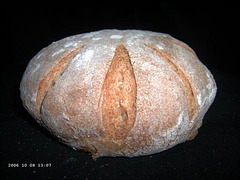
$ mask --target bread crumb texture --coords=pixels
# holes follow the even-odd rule
[[[25,107],[36,120],[64,143],[75,149],[82,149],[91,153],[94,158],[105,156],[122,156],[131,157],[147,155],[161,152],[187,140],[193,139],[197,134],[198,130],[202,124],[202,119],[212,103],[216,95],[217,88],[213,77],[209,70],[200,62],[195,53],[190,47],[167,34],[136,30],[102,30],[68,37],[53,43],[39,52],[29,63],[23,76],[20,86],[21,98]]]

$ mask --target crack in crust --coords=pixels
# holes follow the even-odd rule
[[[197,110],[197,104],[196,99],[194,95],[192,87],[190,82],[187,78],[183,71],[175,64],[174,63],[171,59],[171,55],[168,54],[162,50],[159,49],[153,46],[154,45],[145,44],[146,46],[150,48],[155,52],[169,65],[171,69],[175,71],[182,80],[184,83],[186,88],[185,92],[187,96],[188,100],[189,107],[188,110],[190,122],[191,122]]]
[[[60,59],[57,63],[48,73],[40,82],[37,90],[36,105],[38,113],[41,114],[41,110],[42,104],[47,93],[51,88],[54,84],[57,79],[61,76],[71,61],[78,53],[84,46],[85,45],[80,45],[82,46],[79,46],[66,55]]]
[[[108,145],[114,147],[117,143],[117,147],[124,146],[124,140],[134,125],[136,116],[136,103],[137,87],[134,72],[127,49],[122,45],[118,45],[115,50],[115,53],[103,83],[101,96],[102,100],[102,119],[106,137],[108,140],[109,138],[112,143]]]

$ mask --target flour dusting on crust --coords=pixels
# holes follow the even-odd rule
[[[20,87],[22,100],[27,110],[36,118],[38,122],[46,127],[60,139],[68,145],[75,149],[84,149],[92,153],[95,158],[103,156],[125,156],[130,157],[146,155],[160,152],[170,148],[178,144],[190,139],[201,125],[203,117],[212,103],[216,95],[217,88],[213,77],[209,70],[201,63],[192,49],[185,44],[167,34],[153,32],[149,31],[131,30],[102,30],[68,37],[53,43],[39,52],[30,62],[23,76]],[[124,142],[121,141],[123,149],[114,149],[120,142],[115,139],[112,145],[108,143],[102,121],[101,102],[102,87],[116,50],[120,46],[124,46],[129,56],[136,80],[137,91],[136,100],[136,117],[134,125],[124,137]],[[62,73],[58,73],[55,78],[55,82],[51,84],[43,101],[40,115],[36,103],[36,98],[39,84],[59,62],[61,58],[66,56],[79,46],[82,46],[81,50],[73,57]],[[184,80],[188,81],[192,88],[192,95],[193,99],[196,103],[196,111],[190,121],[188,96],[186,92],[188,89]],[[165,58],[153,52],[153,48],[170,55],[172,66],[163,59]],[[186,79],[181,78],[175,68],[176,66]],[[56,73],[59,70],[55,68]]]

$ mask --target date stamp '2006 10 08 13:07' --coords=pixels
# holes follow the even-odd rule
[[[52,164],[50,163],[8,163],[8,168],[48,168],[52,167]]]

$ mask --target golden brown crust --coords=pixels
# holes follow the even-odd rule
[[[40,82],[38,87],[36,100],[36,104],[38,112],[39,114],[41,110],[41,106],[44,98],[49,89],[54,85],[54,83],[61,74],[62,74],[69,63],[77,54],[83,47],[83,45],[82,45],[80,46],[79,46],[69,53],[60,59],[58,62],[49,72]]]
[[[122,140],[124,140],[128,134],[128,133],[132,128],[135,122],[136,114],[136,99],[137,89],[136,82],[133,69],[127,49],[122,45],[117,45],[114,56],[103,83],[102,92],[102,122],[105,129],[105,134],[107,138],[114,141],[118,141],[118,145],[122,146]]]
[[[150,47],[152,49],[159,55],[163,58],[164,61],[168,63],[171,68],[175,71],[182,80],[184,82],[186,90],[185,91],[188,99],[189,105],[189,117],[190,121],[192,120],[197,110],[197,105],[196,98],[194,96],[193,90],[189,81],[181,69],[175,64],[173,62],[171,59],[171,55],[167,53],[162,50],[158,49],[155,47],[151,45],[147,45],[146,43],[146,46]]]

